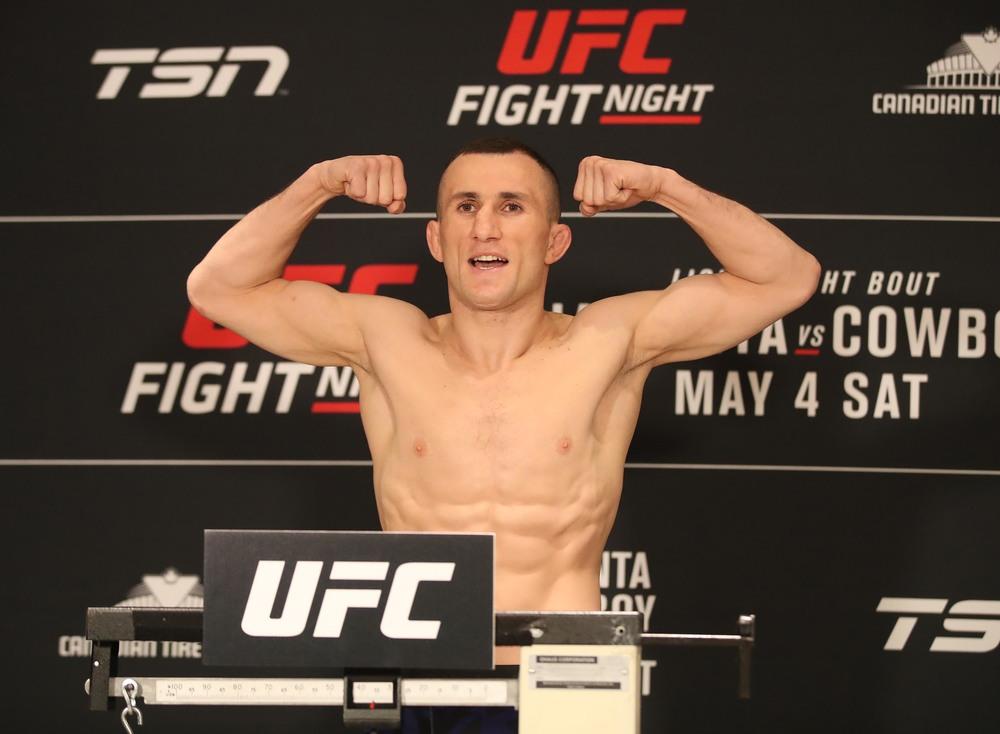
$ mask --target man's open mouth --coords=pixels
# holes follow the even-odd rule
[[[498,268],[508,264],[508,260],[496,255],[482,255],[467,260],[473,267],[486,270]]]

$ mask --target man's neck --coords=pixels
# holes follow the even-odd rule
[[[550,325],[543,307],[543,298],[540,293],[538,298],[501,310],[477,310],[452,298],[452,311],[443,337],[446,343],[477,373],[490,374],[503,369],[549,335]]]

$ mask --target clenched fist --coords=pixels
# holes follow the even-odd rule
[[[402,161],[397,156],[381,155],[359,155],[339,158],[319,164],[318,168],[321,184],[334,196],[346,195],[353,200],[385,207],[390,214],[399,214],[405,210],[406,186]]]
[[[629,161],[609,159],[596,156],[589,156],[581,160],[573,195],[580,204],[581,214],[591,217],[601,211],[625,209],[652,198],[660,191],[661,181],[667,169]]]

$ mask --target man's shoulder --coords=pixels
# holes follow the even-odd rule
[[[662,291],[641,291],[607,297],[593,302],[580,309],[574,319],[573,330],[602,332],[630,331],[635,325],[636,318],[651,306],[654,301],[662,295]]]
[[[411,343],[415,340],[432,338],[434,329],[426,313],[415,305],[399,299],[378,295],[350,294],[353,307],[368,346],[387,343],[399,345]]]
[[[399,299],[381,295],[357,294],[348,294],[356,311],[360,312],[370,320],[376,321],[376,326],[380,323],[393,322],[407,323],[413,325],[425,325],[429,323],[429,319],[423,310],[408,302]]]

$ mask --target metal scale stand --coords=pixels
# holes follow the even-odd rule
[[[520,734],[550,734],[554,731],[572,731],[576,734],[604,734],[609,731],[636,734],[640,731],[640,655],[642,647],[665,646],[736,647],[738,655],[738,697],[750,698],[751,654],[755,639],[755,616],[740,615],[737,634],[642,634],[639,612],[496,612],[496,644],[521,646],[519,678],[460,677],[402,677],[398,671],[359,675],[346,670],[342,676],[323,678],[124,677],[118,674],[120,640],[202,641],[203,610],[194,608],[154,608],[96,607],[87,609],[86,635],[93,643],[90,676],[85,685],[92,711],[109,711],[119,697],[125,700],[120,719],[127,733],[132,734],[129,718],[142,725],[141,705],[268,705],[341,707],[346,726],[389,729],[399,728],[401,706],[504,706],[518,708]]]

